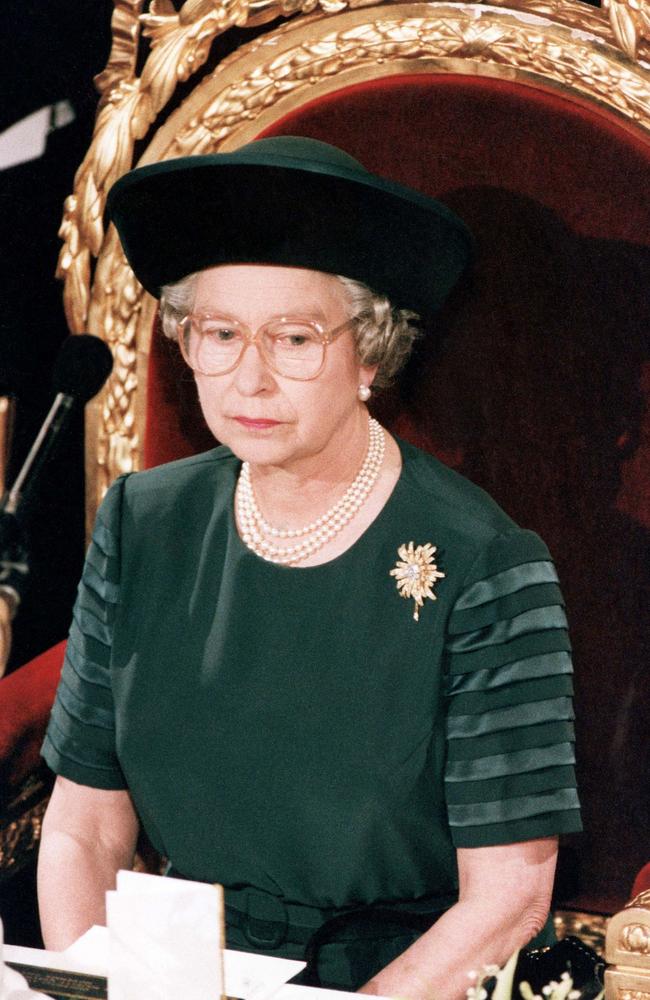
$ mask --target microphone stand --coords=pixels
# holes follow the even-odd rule
[[[4,534],[19,530],[14,517],[22,499],[23,488],[29,475],[35,480],[55,441],[75,401],[73,396],[58,392],[24,463],[13,485],[0,502],[0,516],[3,524],[2,553],[0,560],[0,678],[4,675],[10,653],[12,637],[11,623],[20,602],[20,594],[12,582],[18,583],[19,578],[26,578],[29,570],[25,552],[17,549],[11,554],[7,553]]]
[[[24,540],[16,514],[26,492],[32,489],[76,402],[83,405],[97,394],[108,377],[112,368],[113,360],[109,348],[98,338],[88,334],[70,336],[63,344],[55,362],[53,380],[57,394],[22,467],[13,485],[0,502],[0,678],[4,672],[9,653],[11,637],[10,623],[15,613],[29,569]]]
[[[34,474],[35,477],[47,457],[52,446],[75,401],[73,396],[58,392],[25,461],[12,487],[0,504],[0,509],[10,514],[15,514],[22,497],[22,488],[33,467],[36,466]]]
[[[0,678],[4,674],[11,650],[12,634],[11,624],[20,602],[19,588],[29,571],[26,552],[18,540],[20,533],[16,513],[22,499],[24,485],[31,473],[33,483],[49,453],[75,401],[73,396],[58,392],[13,485],[0,502],[0,517],[2,548],[0,555]],[[12,532],[16,537],[11,539]]]

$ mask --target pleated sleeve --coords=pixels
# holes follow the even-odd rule
[[[562,595],[554,566],[543,542],[531,531],[517,531],[496,537],[475,560],[450,616],[447,645],[447,753],[445,788],[452,839],[457,847],[476,847],[526,840],[580,829],[579,804],[575,785],[571,650]]]
[[[127,787],[115,750],[115,720],[110,674],[110,663],[114,618],[119,599],[119,524],[124,476],[119,478],[110,488],[99,510],[76,600],[61,678],[42,750],[42,754],[51,769],[77,783],[104,789],[121,789]]]

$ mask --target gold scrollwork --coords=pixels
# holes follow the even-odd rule
[[[342,9],[369,6],[372,0],[258,0],[189,0],[177,12],[169,0],[152,0],[149,13],[141,13],[142,0],[118,0],[113,20],[114,44],[106,70],[97,79],[104,96],[91,147],[75,178],[74,195],[67,200],[60,233],[64,242],[56,274],[65,280],[64,302],[70,328],[77,333],[85,329],[88,309],[89,252],[96,257],[103,238],[102,214],[108,189],[132,164],[134,141],[143,139],[158,113],[167,105],[179,81],[186,81],[205,61],[214,38],[234,26],[245,26],[251,20],[286,16],[320,9],[324,16],[339,13]],[[490,43],[490,30],[476,30],[478,25],[465,25],[465,33],[458,36],[458,26],[450,25],[445,42],[445,19],[430,19],[431,25],[444,29],[437,54],[453,53],[464,58],[482,57],[487,44],[495,61],[508,60],[511,53],[517,50],[520,60],[540,58],[539,70],[544,73],[552,68],[560,51],[556,47],[546,58],[534,43],[525,45],[524,51],[513,49],[521,39],[503,37]],[[613,32],[626,52],[637,54],[640,39],[650,37],[650,10],[647,0],[608,0],[613,24],[626,26]],[[615,79],[609,65],[594,52],[590,65],[581,60],[573,68],[565,66],[564,78],[603,80],[597,95],[611,97],[620,87],[622,104],[635,104],[634,86],[623,70]],[[534,0],[518,5],[538,14],[578,20],[566,0]],[[140,25],[151,46],[140,78],[134,77]],[[580,22],[592,30],[602,24],[591,10],[580,14]],[[207,129],[205,143],[215,140],[214,130]],[[422,5],[435,10],[436,4]]]
[[[104,97],[102,104],[114,88],[118,86],[123,80],[132,79],[135,74],[140,33],[140,17],[144,0],[115,0],[111,23],[112,35],[112,47],[106,67],[94,80],[96,88]]]
[[[622,950],[643,955],[650,955],[650,928],[640,924],[629,924],[623,927],[619,942],[619,946]]]
[[[650,5],[647,0],[603,0],[602,5],[604,10],[608,11],[612,30],[617,41],[623,51],[632,58],[636,58],[642,40],[650,41]]]
[[[144,161],[233,148],[300,103],[350,82],[405,71],[469,72],[548,83],[604,105],[630,124],[649,129],[650,85],[645,57],[650,56],[648,0],[605,0],[613,23],[633,19],[621,33],[603,12],[578,0],[490,0],[490,4],[425,2],[401,4],[387,0],[185,0],[178,12],[169,0],[153,0],[143,13],[144,0],[116,0],[113,22],[114,41],[108,65],[96,82],[103,95],[92,144],[76,175],[74,191],[66,201],[60,232],[64,240],[56,273],[63,278],[66,315],[72,331],[92,330],[105,338],[114,352],[115,366],[107,388],[94,406],[96,428],[88,514],[116,474],[138,468],[140,443],[136,405],[139,330],[146,339],[144,316],[152,312],[151,304],[129,270],[113,231],[104,232],[102,219],[107,193],[114,181],[133,165],[135,141],[146,138],[159,113],[168,106],[179,82],[188,80],[206,61],[215,38],[232,27],[257,25],[282,16],[294,18],[232,53],[207,75],[152,137]],[[91,263],[98,260],[91,293]],[[135,76],[139,58],[143,71]]]
[[[207,0],[188,0],[177,13],[169,0],[152,0],[149,14],[139,14],[144,34],[150,41],[150,52],[139,79],[135,77],[135,54],[132,47],[137,40],[133,18],[138,8],[137,4],[123,3],[113,25],[117,35],[105,75],[100,74],[99,83],[104,90],[104,98],[90,148],[76,175],[73,196],[66,201],[64,218],[60,231],[64,244],[59,257],[57,276],[64,279],[64,305],[69,326],[73,332],[81,332],[86,326],[88,297],[78,293],[87,283],[89,264],[87,252],[97,257],[104,237],[102,218],[107,193],[112,185],[132,164],[134,142],[145,136],[156,115],[166,106],[179,82],[187,80],[205,61],[214,38],[234,25],[246,23],[249,0],[227,0],[212,3]]]
[[[187,155],[217,148],[243,123],[256,120],[265,110],[292,95],[295,104],[302,95],[308,99],[315,86],[339,79],[342,72],[367,68],[371,72],[388,72],[391,65],[426,60],[469,60],[487,67],[510,67],[536,74],[611,105],[635,122],[647,124],[650,82],[634,69],[613,60],[586,40],[565,38],[544,21],[537,24],[506,17],[500,20],[476,7],[442,8],[439,16],[415,17],[391,16],[388,8],[384,16],[329,32],[314,32],[313,40],[306,35],[295,47],[287,48],[266,62],[261,61],[246,75],[221,88],[201,112],[176,130],[165,156]],[[279,37],[295,26],[289,25],[275,33]],[[437,5],[428,5],[435,13]]]
[[[115,475],[138,469],[139,436],[137,432],[135,413],[135,395],[137,387],[137,332],[144,292],[128,266],[113,226],[107,236],[105,251],[99,259],[95,279],[95,288],[101,290],[95,297],[90,310],[90,327],[101,331],[114,356],[114,366],[107,384],[95,405],[98,412],[96,447],[97,451],[96,462],[101,475],[96,483],[97,496],[102,496]]]
[[[605,956],[609,964],[605,974],[605,984],[606,1000],[650,1000],[650,891],[646,891],[630,901],[624,909],[610,919],[607,932]]]

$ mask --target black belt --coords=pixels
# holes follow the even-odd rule
[[[363,907],[321,908],[288,902],[277,896],[252,887],[239,889],[224,888],[226,926],[242,931],[252,946],[267,949],[277,948],[284,942],[305,945],[326,925],[338,930],[348,927],[357,936],[364,936],[365,929],[377,929],[378,924],[386,931],[388,925],[395,924],[395,933],[405,928],[422,932],[434,923],[438,916],[456,901],[453,897],[430,897],[414,900],[375,904]],[[189,878],[170,866],[166,872],[168,876],[183,879]]]

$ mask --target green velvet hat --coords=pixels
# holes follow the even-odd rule
[[[128,261],[141,284],[157,298],[162,286],[193,272],[221,264],[260,263],[299,267],[338,274],[364,282],[376,291],[387,295],[393,303],[429,317],[436,312],[468,263],[472,250],[472,237],[462,221],[440,202],[402,185],[370,173],[360,163],[334,146],[313,139],[285,136],[252,141],[235,152],[173,159],[138,168],[121,177],[108,194],[107,214],[118,230]]]

